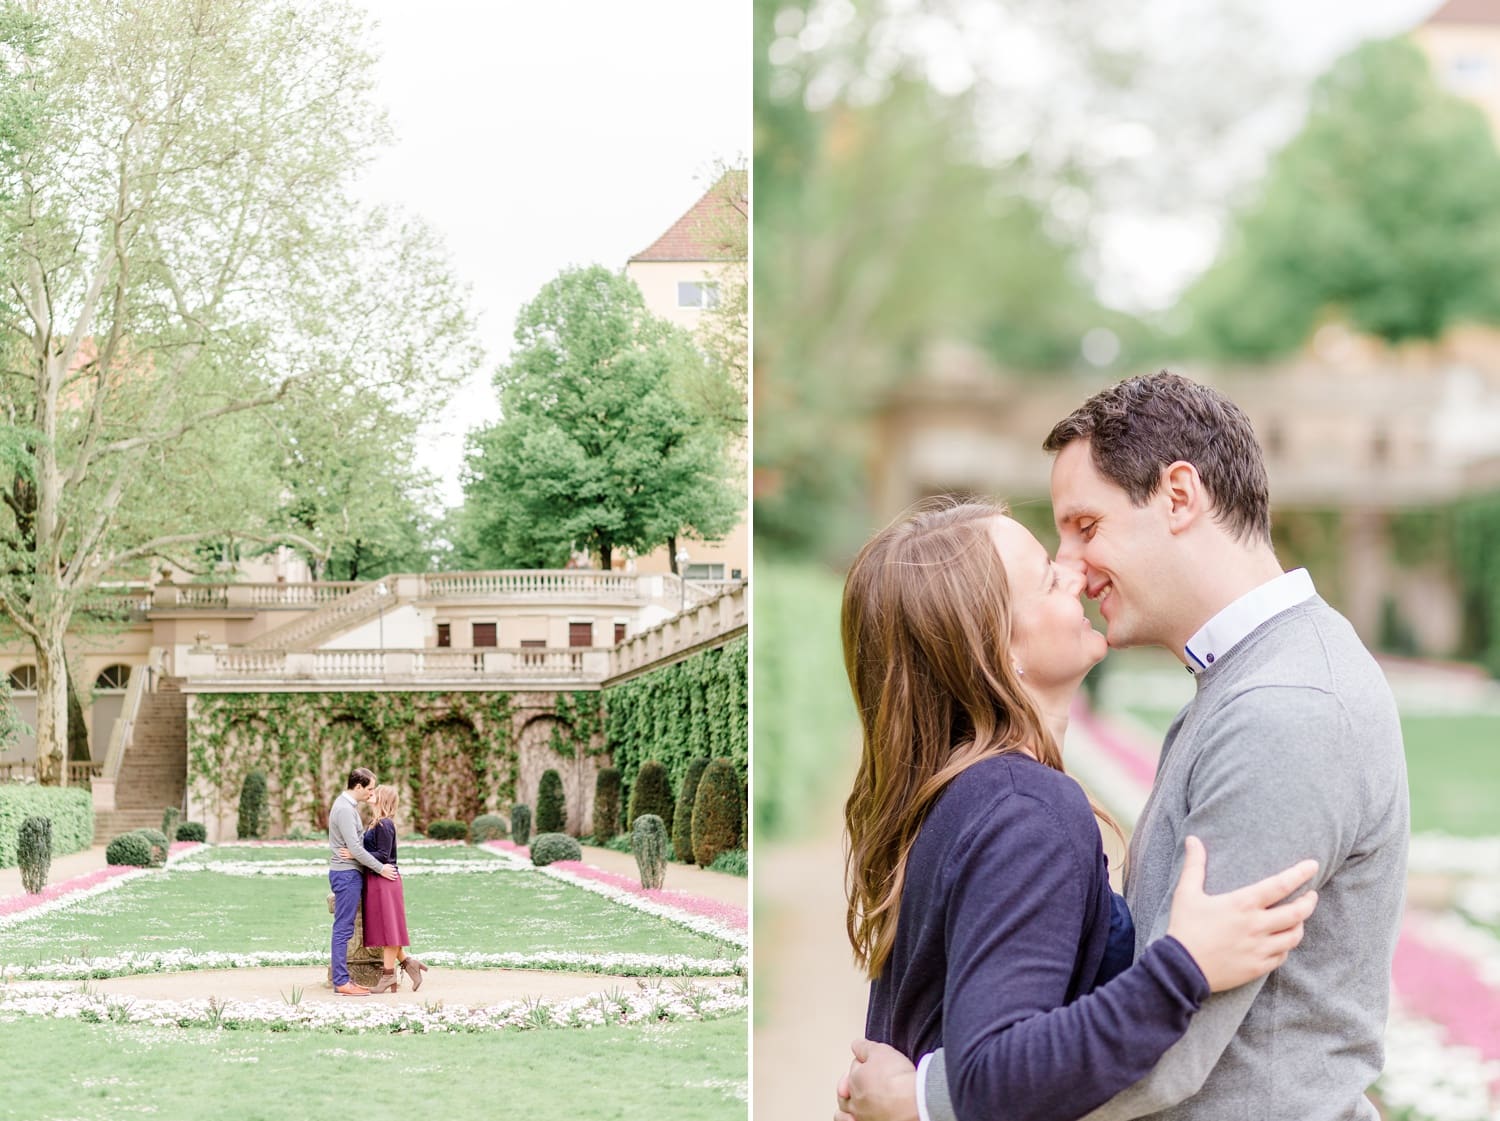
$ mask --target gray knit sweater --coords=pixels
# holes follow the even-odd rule
[[[1126,897],[1136,918],[1137,952],[1165,933],[1186,834],[1198,835],[1208,847],[1208,891],[1229,891],[1310,856],[1320,861],[1319,902],[1301,944],[1269,978],[1211,997],[1152,1073],[1087,1116],[1089,1121],[1150,1117],[1162,1121],[1348,1121],[1378,1116],[1363,1094],[1381,1071],[1391,965],[1403,903],[1409,826],[1406,771],[1397,711],[1383,675],[1347,622],[1320,598],[1314,597],[1268,620],[1197,677],[1197,694],[1168,731],[1153,789],[1132,836]],[[927,1071],[927,1102],[932,1121],[952,1119],[940,1053]]]

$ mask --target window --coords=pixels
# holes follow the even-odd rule
[[[737,568],[731,570],[731,578],[735,580],[739,580],[743,579],[742,570]]]
[[[724,576],[725,565],[721,563],[715,564],[708,564],[688,564],[683,577],[690,580],[722,580]]]
[[[95,690],[105,691],[110,690],[123,690],[127,688],[132,670],[128,665],[116,664],[107,667],[99,673],[94,684]]]
[[[614,643],[617,645],[625,641],[627,628],[627,624],[622,622],[616,622],[614,625]]]
[[[481,623],[475,622],[472,631],[473,636],[472,643],[473,647],[493,647],[497,646],[496,624],[492,622],[488,623]]]
[[[677,305],[682,308],[710,308],[717,307],[719,303],[719,289],[717,283],[702,281],[684,281],[677,284],[678,294]]]
[[[451,647],[451,624],[447,623],[439,623],[437,626],[437,632],[436,645],[440,648],[447,648]]]
[[[591,647],[593,643],[593,622],[569,622],[569,647]]]
[[[28,692],[35,692],[37,688],[37,671],[34,665],[21,665],[14,668],[9,675],[9,685],[12,691],[21,693]]]
[[[1448,61],[1446,78],[1449,87],[1460,93],[1470,94],[1489,89],[1494,78],[1494,65],[1492,59],[1484,55],[1471,54],[1455,56]]]

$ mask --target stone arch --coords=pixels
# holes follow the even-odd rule
[[[472,720],[456,711],[436,715],[421,727],[418,744],[408,767],[408,781],[412,796],[408,821],[423,830],[431,820],[450,819],[468,822],[484,811],[486,791],[482,779],[486,764],[484,744]]]
[[[375,752],[371,745],[379,740],[381,732],[359,717],[347,712],[333,712],[318,727],[316,748],[308,754],[308,779],[311,789],[308,794],[307,810],[313,828],[326,831],[332,802],[346,787],[349,771],[358,766],[366,766],[377,771],[378,781],[393,781],[391,776],[380,775],[372,763],[371,757]]]
[[[237,837],[238,802],[244,778],[251,770],[260,769],[268,776],[267,807],[270,819],[284,830],[287,811],[279,767],[279,743],[270,724],[261,713],[246,712],[235,716],[226,726],[217,771],[219,778],[218,789],[207,793],[204,804],[213,807],[215,820],[205,822],[209,840],[217,842],[232,841]]]
[[[595,783],[600,760],[588,756],[569,758],[553,748],[554,732],[566,737],[571,727],[550,712],[541,712],[524,718],[517,734],[517,800],[532,807],[534,816],[541,775],[546,769],[556,769],[562,779],[565,797],[566,831],[574,836],[591,832]]]

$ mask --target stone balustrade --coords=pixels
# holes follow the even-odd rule
[[[634,675],[662,662],[707,646],[730,634],[747,628],[749,604],[747,588],[742,582],[731,582],[733,586],[716,597],[691,608],[621,643],[612,650],[610,679]]]
[[[597,687],[610,673],[613,650],[606,648],[580,648],[352,649],[302,651],[194,648],[181,657],[176,671],[187,678],[189,691],[212,691],[224,685],[254,686],[259,689],[300,688],[315,683],[346,687],[354,681],[376,683],[384,687],[425,688],[480,684],[487,688],[536,688],[539,683],[570,688]]]

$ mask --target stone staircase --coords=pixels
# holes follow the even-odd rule
[[[145,827],[160,829],[164,808],[183,805],[186,782],[186,701],[178,678],[162,678],[156,692],[143,695],[132,741],[123,759],[116,785],[116,809],[95,814],[95,844],[105,843],[122,833]]]
[[[379,592],[381,581],[371,581],[310,613],[265,633],[245,644],[245,649],[270,651],[301,650],[313,649],[328,639],[376,616],[394,605],[396,597]]]

